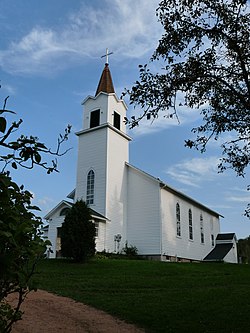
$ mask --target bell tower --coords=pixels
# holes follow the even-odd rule
[[[109,235],[109,239],[106,239],[105,249],[113,252],[114,236],[118,234],[124,235],[123,241],[125,241],[126,209],[127,196],[126,163],[129,159],[129,144],[130,138],[126,133],[126,127],[123,120],[126,115],[127,107],[123,100],[119,99],[115,92],[108,63],[106,62],[98,84],[95,96],[89,96],[82,102],[83,108],[83,129],[75,134],[79,137],[76,191],[75,200],[82,199],[94,210],[107,218],[105,234]]]

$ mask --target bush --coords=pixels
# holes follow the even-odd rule
[[[90,211],[86,203],[81,200],[76,202],[68,212],[62,225],[61,234],[61,248],[62,256],[72,258],[77,262],[83,262],[95,255],[95,226],[91,220],[91,216]]]
[[[132,258],[136,258],[138,255],[138,250],[136,246],[129,245],[128,247],[128,243],[126,241],[125,246],[122,250],[122,251],[127,257]]]

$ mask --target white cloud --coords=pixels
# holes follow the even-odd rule
[[[71,65],[79,60],[83,61],[86,56],[93,57],[100,57],[104,52],[107,47],[118,54],[117,58],[123,59],[125,57],[140,58],[148,52],[153,51],[161,34],[161,25],[157,21],[155,14],[155,10],[158,4],[158,0],[149,1],[139,0],[106,0],[102,2],[102,9],[93,7],[94,3],[90,4],[82,3],[82,7],[76,12],[70,14],[64,26],[55,28],[47,27],[32,27],[31,31],[16,42],[12,41],[7,49],[0,51],[0,64],[3,69],[12,73],[18,73],[31,74],[36,73],[43,74],[60,69],[62,67]]]
[[[169,175],[177,181],[184,184],[196,187],[199,187],[201,182],[205,180],[209,181],[213,180],[216,176],[218,172],[217,167],[219,160],[216,156],[205,158],[195,158],[181,162],[170,167],[166,172]]]
[[[238,202],[243,202],[241,203],[245,202],[249,203],[250,201],[250,194],[242,196],[238,196],[232,195],[227,197],[227,201]]]
[[[5,94],[12,95],[12,96],[15,95],[16,91],[16,89],[12,86],[8,84],[7,84],[4,82],[0,82],[2,92]]]
[[[230,189],[230,190],[231,191],[226,194],[226,200],[231,202],[240,203],[249,203],[250,201],[250,192],[245,188],[240,187],[236,186],[235,186]]]
[[[141,120],[138,127],[136,127],[132,130],[133,136],[137,136],[146,135],[160,131],[168,128],[174,126],[182,126],[194,123],[198,119],[200,118],[200,111],[196,109],[190,109],[182,107],[177,111],[179,122],[176,117],[170,118],[167,116],[171,113],[171,109],[169,112],[168,110],[159,112],[158,118],[152,120],[148,120],[145,118]],[[140,110],[136,109],[129,110],[129,114],[134,115],[138,117],[144,112]]]

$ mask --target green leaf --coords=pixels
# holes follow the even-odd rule
[[[0,117],[0,132],[4,133],[6,129],[7,123],[6,119],[2,117]]]
[[[40,142],[36,143],[36,147],[44,149],[48,149],[47,148],[43,143],[38,143]]]
[[[31,210],[36,210],[40,211],[41,209],[37,206],[31,205],[30,204],[27,208]]]
[[[40,154],[36,152],[34,156],[35,157],[35,161],[38,163],[42,162],[41,161],[41,155]]]
[[[11,238],[12,236],[12,234],[11,233],[6,231],[1,231],[0,229],[0,235],[6,237],[7,238]]]
[[[17,165],[14,161],[12,164],[12,168],[17,169]]]

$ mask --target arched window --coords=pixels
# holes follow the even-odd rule
[[[64,208],[60,211],[60,216],[65,216],[68,212],[70,209],[66,207]]]
[[[201,213],[200,215],[200,230],[201,242],[203,245],[204,241],[204,232],[203,217]]]
[[[176,228],[177,236],[181,236],[181,228],[180,213],[180,206],[178,202],[176,205]]]
[[[193,226],[192,215],[192,211],[190,208],[188,213],[189,217],[189,239],[192,240],[193,240]]]
[[[91,170],[88,172],[87,179],[87,185],[86,200],[86,204],[89,205],[93,204],[94,202],[94,190],[95,174],[93,170]]]

